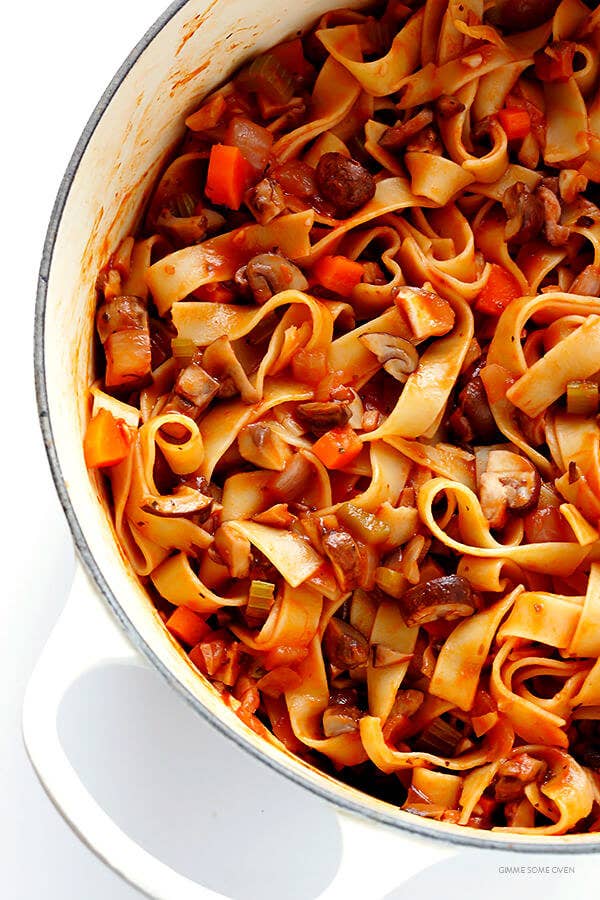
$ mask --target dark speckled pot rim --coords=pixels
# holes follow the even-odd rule
[[[156,36],[186,4],[189,0],[175,0],[144,35],[115,74],[89,119],[75,148],[63,178],[53,207],[44,245],[37,286],[34,331],[34,361],[36,394],[40,425],[53,480],[80,558],[105,601],[122,626],[132,644],[138,649],[195,711],[222,734],[273,770],[345,811],[367,818],[374,822],[434,840],[452,844],[483,849],[511,850],[540,853],[587,853],[599,851],[597,846],[567,842],[563,845],[546,842],[543,838],[525,842],[509,843],[495,839],[493,832],[478,833],[465,828],[464,833],[440,834],[416,817],[414,823],[400,822],[395,816],[337,792],[324,778],[320,785],[287,767],[284,762],[275,760],[262,753],[241,734],[221,720],[197,699],[160,660],[132,623],[112,591],[97,562],[76,515],[62,471],[54,439],[48,397],[45,362],[45,319],[48,283],[56,241],[64,211],[77,171],[96,128],[116,93],[140,57]]]

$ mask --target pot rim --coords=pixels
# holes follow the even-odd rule
[[[44,242],[37,284],[34,320],[34,370],[36,399],[41,431],[53,481],[75,545],[85,569],[130,640],[167,682],[206,721],[243,750],[284,777],[347,812],[364,817],[378,824],[385,825],[426,838],[481,849],[542,853],[590,853],[600,849],[597,845],[577,841],[573,837],[561,844],[560,838],[541,838],[530,841],[512,840],[509,833],[501,840],[490,831],[476,833],[474,829],[463,828],[460,832],[440,832],[416,817],[414,822],[401,821],[392,814],[338,793],[323,777],[323,784],[316,784],[285,764],[264,754],[239,732],[224,722],[190,692],[160,659],[135,627],[112,591],[96,560],[75,512],[63,474],[54,439],[48,400],[45,360],[45,318],[49,277],[53,261],[54,250],[64,211],[78,169],[97,126],[118,90],[150,43],[190,0],[174,0],[140,39],[113,76],[89,118],[76,145],[61,182],[52,210]]]

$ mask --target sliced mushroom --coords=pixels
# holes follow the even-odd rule
[[[172,495],[152,495],[145,497],[142,501],[142,509],[157,516],[166,517],[173,517],[191,515],[205,509],[213,502],[213,498],[205,495],[190,487],[184,486],[175,487]]]
[[[244,578],[248,576],[252,561],[251,545],[248,539],[233,528],[225,523],[216,530],[214,538],[215,547],[228,568],[232,578]]]
[[[259,468],[277,471],[282,471],[287,463],[291,458],[292,452],[282,437],[273,430],[268,423],[257,422],[246,426],[240,432],[238,438],[238,448],[242,457],[255,465]]]
[[[212,378],[202,367],[200,363],[202,356],[201,351],[197,351],[192,358],[192,362],[179,373],[172,391],[162,411],[164,413],[172,412],[186,415],[196,420],[217,394],[220,386],[218,381]],[[185,428],[174,423],[163,425],[162,430],[174,438],[181,439],[185,437],[186,432]]]
[[[206,217],[202,214],[189,216],[176,216],[170,209],[166,208],[160,213],[156,223],[156,231],[177,247],[182,247],[192,245],[201,242],[206,234],[208,225]]]
[[[418,354],[413,344],[403,338],[383,333],[368,333],[360,336],[360,340],[368,350],[374,354],[387,372],[400,382],[405,382],[410,374],[417,369],[419,362]]]
[[[350,215],[369,201],[375,194],[376,185],[372,175],[356,160],[334,151],[325,153],[320,159],[316,169],[316,179],[321,195],[334,205],[337,215],[344,217]]]
[[[446,120],[452,118],[459,113],[464,111],[465,105],[455,97],[443,94],[435,100],[435,110],[441,119]]]
[[[522,182],[517,182],[504,192],[502,203],[508,217],[505,229],[505,238],[521,244],[529,242],[539,235],[544,225],[544,214],[542,205],[537,196],[533,194],[527,185]]]
[[[326,658],[331,665],[343,671],[353,669],[367,663],[369,654],[369,645],[367,639],[354,627],[340,619],[334,617],[330,621],[324,633],[323,646]]]
[[[342,590],[349,590],[358,585],[360,578],[360,556],[357,544],[349,534],[343,531],[333,530],[325,534],[322,539],[324,551],[330,560],[334,570],[335,577]]]
[[[479,373],[480,367],[478,366],[458,395],[456,408],[450,417],[450,425],[460,441],[467,443],[480,442],[485,443],[495,440],[499,434],[497,426],[490,407],[484,385]]]
[[[144,301],[140,297],[123,295],[114,297],[101,305],[98,311],[96,320],[98,332],[105,351],[106,361],[105,386],[117,388],[136,385],[145,380],[151,373],[151,347],[148,314]]]
[[[226,397],[232,395],[230,386],[233,385],[245,403],[255,403],[258,399],[258,393],[256,389],[250,382],[234,351],[229,339],[223,335],[212,343],[205,349],[202,359],[202,364],[205,370],[212,376],[218,379],[220,383],[220,394],[224,393]]]
[[[406,145],[409,140],[433,121],[433,112],[426,108],[421,110],[416,114],[403,123],[399,123],[389,128],[384,132],[379,140],[379,145],[386,149],[396,150],[401,148]]]
[[[285,197],[280,185],[273,179],[265,177],[246,194],[245,201],[256,220],[263,225],[268,224],[286,209]]]
[[[449,621],[471,615],[476,607],[470,583],[464,578],[455,574],[432,579],[409,589],[400,598],[400,605],[406,624],[410,627],[441,619]]]
[[[336,427],[342,427],[348,423],[351,414],[347,403],[336,401],[327,401],[323,402],[309,402],[297,404],[296,412],[300,420],[307,425],[312,432],[318,435]]]
[[[481,475],[479,489],[481,508],[491,528],[502,528],[506,522],[508,510],[524,513],[536,506],[540,491],[541,481],[538,471],[528,459],[510,451],[502,450],[494,450],[489,453],[486,471]]]
[[[587,265],[573,281],[568,292],[580,295],[598,297],[600,296],[600,267],[595,265]]]
[[[263,253],[254,257],[235,274],[235,282],[244,287],[248,287],[252,293],[256,302],[262,304],[278,293],[287,290],[305,291],[309,285],[299,267],[278,253]]]
[[[127,295],[120,295],[104,303],[99,307],[96,319],[98,334],[103,345],[110,335],[116,332],[133,329],[142,329],[148,326],[148,315],[145,303],[140,297]]]
[[[323,714],[323,731],[326,738],[333,737],[357,731],[359,727],[360,719],[362,715],[359,709],[356,707],[339,704],[335,704],[328,707]]]
[[[542,205],[542,212],[544,220],[544,232],[546,239],[551,246],[555,247],[564,245],[568,241],[570,234],[570,228],[560,224],[560,219],[562,212],[559,200],[555,192],[548,187],[542,184],[536,189],[536,195],[539,199]]]

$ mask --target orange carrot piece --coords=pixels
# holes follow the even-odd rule
[[[518,139],[526,137],[529,133],[531,129],[531,119],[529,114],[526,109],[521,109],[513,108],[507,109],[505,108],[498,111],[498,119],[506,134],[508,140]]]
[[[181,642],[190,646],[194,646],[200,642],[210,630],[210,628],[201,616],[186,607],[181,606],[176,608],[166,622],[166,626],[170,633]]]
[[[238,210],[241,205],[244,193],[250,185],[253,177],[253,170],[238,148],[221,144],[215,144],[211,149],[205,192],[208,198],[216,204],[226,206],[233,210]]]
[[[88,468],[103,468],[112,466],[124,460],[128,454],[132,439],[131,432],[123,419],[116,419],[107,409],[101,408],[88,424],[84,440],[84,451],[85,461]]]
[[[347,297],[351,295],[354,288],[361,282],[364,272],[362,264],[342,256],[328,256],[321,257],[312,268],[312,274],[318,283],[329,290]]]
[[[360,453],[362,449],[362,443],[353,429],[349,425],[342,428],[336,428],[326,433],[315,442],[312,449],[315,454],[328,469],[342,469],[351,463]]]
[[[500,265],[492,264],[488,280],[479,295],[474,307],[481,313],[498,316],[505,310],[512,301],[522,296],[522,289],[514,276]]]

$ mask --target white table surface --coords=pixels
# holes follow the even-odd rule
[[[2,529],[2,596],[0,637],[0,893],[2,900],[130,900],[139,895],[105,868],[75,838],[44,795],[26,759],[20,736],[20,707],[28,675],[64,603],[73,574],[74,560],[68,532],[51,481],[37,427],[31,361],[32,329],[36,275],[45,229],[57,187],[74,145],[96,101],[118,65],[162,9],[164,0],[105,0],[101,5],[61,0],[9,4],[4,12],[1,64],[1,155],[0,274],[3,341],[0,356],[3,419],[0,432]],[[339,860],[339,833],[332,809],[275,775],[208,728],[153,673],[114,668],[89,676],[73,688],[60,711],[64,743],[88,787],[125,829],[168,862],[236,900],[311,900],[325,887]],[[444,897],[486,896],[486,900],[546,898],[597,896],[598,858],[525,857],[466,851],[418,876],[391,896]],[[498,868],[508,864],[525,866],[574,866],[575,873],[504,874]]]

